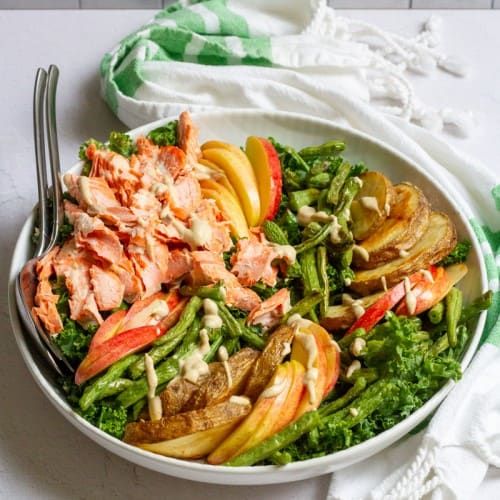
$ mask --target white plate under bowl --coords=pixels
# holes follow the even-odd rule
[[[396,426],[361,444],[323,457],[281,466],[263,466],[232,468],[186,461],[160,456],[123,443],[94,427],[75,413],[65,400],[54,379],[54,375],[32,348],[23,331],[15,305],[14,280],[22,266],[30,258],[31,246],[30,238],[34,219],[31,215],[21,230],[13,255],[9,279],[9,305],[11,321],[16,340],[23,357],[36,382],[55,407],[79,430],[108,450],[139,465],[170,475],[196,481],[234,485],[282,483],[309,478],[337,470],[367,458],[390,445],[405,435],[431,414],[452,388],[452,382],[448,383],[422,407]],[[295,114],[257,111],[235,111],[193,113],[193,119],[200,128],[202,141],[210,139],[219,139],[238,144],[244,144],[246,137],[252,135],[272,136],[282,143],[298,148],[335,139],[343,140],[346,144],[345,157],[353,161],[363,161],[371,169],[383,171],[393,182],[410,181],[419,186],[425,193],[434,207],[449,214],[456,226],[460,238],[467,238],[473,242],[473,247],[468,263],[470,271],[460,284],[466,302],[487,290],[486,274],[479,246],[472,229],[457,204],[433,179],[410,160],[379,141],[353,130],[338,126],[327,121]],[[477,347],[484,325],[485,313],[476,324],[462,363],[463,370],[467,367]],[[132,138],[144,134],[168,121],[164,119],[131,131]],[[80,163],[72,167],[76,172],[81,167]]]

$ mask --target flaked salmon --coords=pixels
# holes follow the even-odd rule
[[[291,306],[290,301],[290,293],[288,289],[283,288],[261,303],[250,312],[247,319],[248,324],[253,325],[260,325],[266,329],[270,329],[279,324],[281,319],[289,310]]]
[[[226,269],[222,256],[208,251],[196,251],[192,253],[192,268],[190,276],[191,282],[194,286],[208,285],[223,282],[226,292],[226,302],[243,310],[249,311],[255,308],[261,301],[258,295],[252,290],[241,285],[236,276]]]
[[[188,164],[193,168],[197,163],[201,156],[201,152],[199,144],[199,131],[197,126],[192,121],[189,112],[184,112],[179,115],[178,130],[178,142],[181,149],[185,152]]]

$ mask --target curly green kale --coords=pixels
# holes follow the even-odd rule
[[[88,160],[87,153],[86,155],[87,149],[91,144],[95,145],[97,149],[104,149],[105,146],[102,142],[92,138],[91,138],[81,144],[79,148],[78,156],[80,160]]]
[[[59,378],[59,384],[66,397],[69,404],[74,408],[77,413],[93,425],[105,432],[117,438],[122,438],[128,418],[127,412],[125,408],[115,401],[103,400],[95,402],[87,409],[83,412],[79,406],[79,401],[83,393],[83,386],[77,386],[71,377]]]
[[[472,246],[471,242],[467,240],[463,240],[456,245],[449,255],[442,259],[437,265],[444,266],[449,266],[453,264],[465,262],[470,252]]]
[[[179,121],[175,120],[170,122],[166,125],[155,129],[150,132],[147,137],[152,140],[153,143],[159,146],[177,145],[177,134],[178,122]]]
[[[95,327],[91,327],[86,330],[80,325],[70,318],[69,303],[69,296],[68,291],[63,282],[59,280],[52,283],[52,289],[55,294],[59,296],[56,306],[63,324],[63,329],[58,335],[54,336],[52,340],[66,358],[72,363],[78,363],[84,358],[87,353],[92,336],[95,331]]]
[[[130,136],[124,133],[112,131],[109,136],[108,143],[108,148],[113,151],[119,154],[128,158],[136,152],[136,147],[134,142]]]

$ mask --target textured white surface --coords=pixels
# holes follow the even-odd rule
[[[3,72],[0,82],[0,257],[0,274],[4,280],[13,244],[23,219],[34,203],[36,193],[33,160],[31,112],[32,87],[36,66],[57,63],[61,71],[58,111],[61,158],[64,169],[73,164],[80,141],[90,136],[103,139],[110,129],[124,129],[101,100],[98,93],[98,65],[101,55],[123,36],[151,17],[151,11],[42,11],[0,12],[0,50]],[[229,487],[197,484],[160,475],[130,464],[105,452],[70,426],[46,401],[31,379],[15,347],[9,327],[6,304],[6,283],[2,282],[0,297],[3,342],[0,353],[0,498],[26,499],[30,498],[55,499],[77,498],[88,499],[115,498],[128,499],[176,497],[180,500],[202,497],[209,499],[320,499],[326,496],[328,477],[279,486]],[[500,20],[500,11],[453,12],[447,11],[442,13],[445,23],[445,47],[470,62],[473,70],[469,79],[460,80],[439,72],[427,79],[415,77],[417,91],[430,103],[469,108],[477,114],[479,126],[474,136],[466,141],[449,136],[456,145],[481,159],[499,174],[500,156],[497,133],[500,128],[500,68],[495,63],[500,37],[497,27]],[[416,33],[417,25],[430,15],[424,11],[344,11],[343,14],[374,22],[382,27],[408,34]],[[482,498],[491,498],[500,480],[498,471],[490,471]]]

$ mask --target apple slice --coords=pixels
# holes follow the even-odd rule
[[[231,151],[221,148],[212,148],[203,150],[203,157],[211,161],[224,170],[229,180],[237,193],[249,226],[253,227],[257,225],[260,217],[260,201],[256,178],[252,167],[246,155],[240,156]]]
[[[291,359],[297,361],[302,364],[305,370],[304,382],[307,390],[303,394],[296,413],[295,419],[307,412],[314,410],[319,407],[328,386],[327,377],[327,363],[326,354],[320,341],[309,326],[306,328],[302,327],[296,333],[292,346]],[[309,381],[307,377],[311,377]],[[314,373],[317,376],[313,377]]]
[[[123,321],[120,331],[128,330],[142,326],[160,323],[161,319],[167,316],[170,312],[180,301],[180,296],[175,289],[168,293],[158,292],[144,299],[135,302],[127,312],[127,314]]]
[[[406,294],[405,285],[404,281],[402,281],[390,289],[383,295],[367,308],[365,312],[354,322],[346,333],[348,335],[358,328],[362,328],[367,332],[371,330],[385,315],[386,312],[390,310],[404,298]],[[412,288],[425,279],[424,274],[420,271],[419,271],[409,276],[410,285]],[[428,269],[432,273],[432,266]]]
[[[251,412],[246,418],[207,458],[207,462],[213,465],[221,464],[248,449],[247,443],[254,442],[253,436],[258,432],[262,436],[263,434],[270,435],[281,410],[283,409],[293,380],[293,370],[289,362],[284,364],[279,365],[270,381],[256,402]]]
[[[255,136],[249,136],[246,142],[245,151],[253,167],[258,184],[261,206],[259,224],[261,224],[266,220],[272,220],[277,214],[281,200],[282,194],[282,176],[281,165],[278,154],[271,142],[264,138]]]
[[[317,324],[311,323],[307,329],[315,336],[318,347],[321,350],[325,353],[326,365],[326,382],[323,397],[325,397],[334,387],[339,377],[341,364],[340,359],[340,349],[336,343],[325,329]]]
[[[75,374],[75,384],[80,385],[96,375],[100,373],[117,361],[130,354],[138,351],[149,345],[161,335],[161,329],[157,326],[154,325],[150,326],[143,326],[119,333],[106,341],[99,344],[90,352],[86,356],[79,366]]]
[[[221,141],[215,140],[210,140],[212,141],[207,141],[201,146],[201,150],[204,151],[208,149],[224,149],[231,152],[235,155],[239,157],[243,162],[247,161],[247,157],[241,148],[233,144]]]
[[[202,157],[199,161],[200,164],[208,168],[211,174],[213,179],[224,187],[238,200],[238,196],[232,185],[229,181],[225,173],[222,169],[212,162]]]
[[[198,459],[204,457],[215,449],[229,434],[238,422],[229,422],[227,424],[183,436],[169,440],[152,443],[139,444],[137,446],[151,452],[171,457],[183,459]]]
[[[104,322],[100,326],[92,338],[89,347],[89,352],[91,351],[99,345],[115,335],[119,331],[125,317],[128,312],[124,310],[120,310],[108,316]]]
[[[466,264],[456,264],[445,269],[441,267],[435,269],[433,276],[433,282],[427,280],[423,281],[417,285],[412,290],[416,298],[416,306],[413,315],[417,315],[431,308],[445,297],[454,285],[464,277],[468,270]],[[408,316],[408,310],[406,301],[402,301],[394,312],[399,315]]]
[[[228,222],[231,233],[235,238],[249,238],[249,230],[247,221],[238,200],[231,195],[230,192],[221,185],[214,186],[206,181],[200,181],[202,188],[202,196],[205,198],[213,199]],[[203,186],[212,186],[212,188],[205,187]]]

